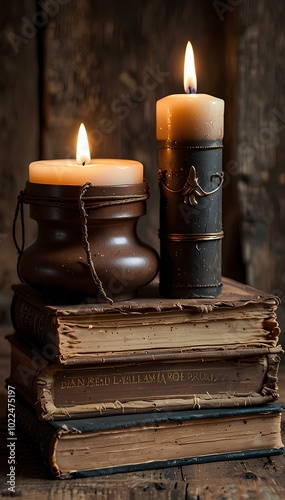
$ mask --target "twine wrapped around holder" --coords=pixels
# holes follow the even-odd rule
[[[187,141],[160,140],[159,145],[159,168],[160,202],[160,294],[166,297],[181,298],[215,297],[220,294],[222,288],[221,275],[221,244],[223,236],[222,225],[222,186],[223,182],[222,161],[222,142],[218,140],[214,141],[202,141],[198,143]]]
[[[89,183],[79,186],[46,185],[27,182],[26,188],[19,196],[13,226],[13,237],[19,255],[18,264],[18,273],[21,280],[41,290],[51,293],[66,302],[67,298],[78,301],[87,296],[98,302],[127,300],[135,297],[138,289],[147,284],[156,276],[158,269],[158,256],[155,250],[140,241],[136,232],[137,219],[146,213],[146,201],[149,195],[147,183],[119,186],[94,186]],[[30,217],[38,222],[38,235],[36,241],[24,251],[25,235],[23,208],[24,203],[30,204]],[[19,246],[16,237],[16,223],[19,213],[21,217],[22,241]]]

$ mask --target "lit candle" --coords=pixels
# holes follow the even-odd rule
[[[206,94],[196,94],[196,75],[192,45],[188,42],[185,55],[184,80],[185,94],[169,95],[157,102],[157,116],[156,133],[159,146],[160,221],[160,291],[163,296],[175,298],[214,297],[220,293],[222,285],[221,280],[221,240],[223,236],[221,207],[223,174],[222,169],[222,152],[224,101]]]
[[[86,129],[82,123],[79,129],[77,143],[76,160],[69,159],[47,160],[32,162],[29,166],[29,180],[31,183],[65,185],[82,185],[89,182],[96,186],[125,185],[143,183],[143,164],[135,160],[115,159],[91,159],[90,154]]]
[[[157,102],[157,123],[156,130],[157,140],[196,141],[223,139],[224,132],[223,128],[224,104],[224,100],[205,94],[196,94],[196,78],[193,49],[191,43],[188,42],[185,53],[184,76],[184,84],[185,94],[176,94],[167,96]]]

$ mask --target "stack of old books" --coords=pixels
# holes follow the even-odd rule
[[[225,278],[222,294],[217,299],[164,299],[158,296],[156,283],[149,287],[135,300],[110,304],[53,305],[49,299],[25,284],[15,285],[11,312],[15,332],[8,337],[11,344],[11,371],[8,383],[17,390],[17,430],[39,451],[55,477],[70,478],[116,472],[246,457],[273,455],[283,452],[281,436],[281,407],[278,403],[278,370],[282,349],[278,343],[280,332],[276,317],[278,298]]]

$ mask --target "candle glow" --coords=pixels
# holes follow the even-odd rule
[[[77,142],[76,155],[76,159],[77,163],[82,165],[83,166],[86,164],[90,163],[91,158],[90,153],[88,138],[87,134],[86,129],[83,123],[82,122],[79,128]]]
[[[133,160],[105,158],[101,159],[91,159],[87,133],[84,125],[81,123],[78,134],[76,154],[76,159],[68,159],[46,160],[32,162],[29,166],[29,181],[33,183],[57,185],[82,185],[88,182],[96,186],[112,186],[135,184],[139,184],[143,182],[143,163]]]
[[[169,95],[157,101],[156,110],[156,132],[157,140],[191,141],[210,140],[222,140],[224,132],[224,101],[218,98],[205,94],[196,93],[197,82],[195,68],[193,48],[189,41],[186,47],[184,69],[184,81],[185,93]]]
[[[188,41],[185,52],[184,69],[184,88],[186,93],[195,94],[197,89],[197,79],[196,75],[195,66],[194,54],[192,44]]]

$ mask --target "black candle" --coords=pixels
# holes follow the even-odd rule
[[[224,101],[209,95],[195,93],[196,80],[192,45],[187,45],[185,61],[186,71],[188,57],[192,64],[194,73],[185,76],[184,83],[187,94],[169,95],[157,102],[157,138],[159,146],[160,221],[160,246],[161,254],[160,277],[160,291],[163,296],[180,298],[187,297],[215,297],[221,292],[221,241],[223,236],[222,225],[222,184],[223,180],[222,163],[222,152]]]

